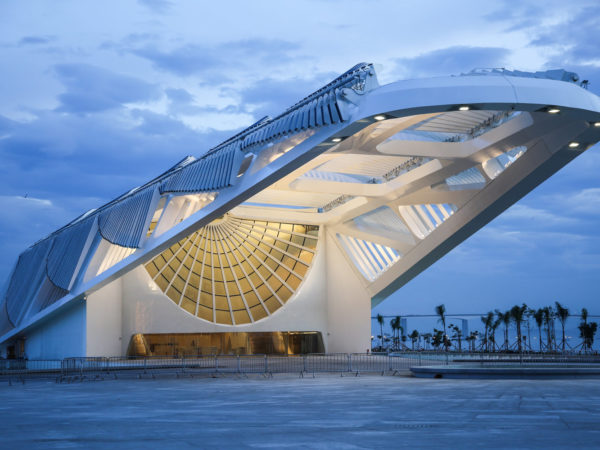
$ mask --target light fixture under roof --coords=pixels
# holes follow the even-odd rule
[[[331,139],[332,142],[337,143],[341,142],[342,140],[342,138],[340,137],[335,137]]]
[[[569,148],[578,148],[580,144],[577,142],[573,141],[574,142],[570,142],[568,145]]]
[[[377,121],[381,121],[386,119],[386,116],[384,115],[377,115],[372,118]]]
[[[599,128],[600,128],[600,121],[596,121],[598,122],[594,122],[593,125],[594,127]]]
[[[470,109],[471,108],[467,105],[461,105],[463,106],[459,106],[458,110],[461,111],[469,111]]]
[[[550,114],[558,114],[560,111],[560,109],[556,107],[551,107],[547,109],[547,112]]]

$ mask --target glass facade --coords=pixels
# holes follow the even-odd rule
[[[167,249],[145,266],[149,274],[160,289],[185,311],[209,322],[230,325],[248,324],[268,316],[285,304],[299,287],[307,272],[315,254],[319,227],[304,225],[241,219],[227,215],[198,230]]]
[[[168,357],[192,357],[214,355],[232,355],[273,354],[292,355],[312,353],[324,353],[324,348],[321,333],[308,331],[284,332],[277,331],[273,332],[235,332],[213,333],[184,333],[162,334],[136,334],[132,336],[126,356],[137,357],[163,356]]]

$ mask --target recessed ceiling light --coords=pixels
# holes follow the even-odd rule
[[[337,143],[341,142],[342,140],[342,138],[340,137],[334,137],[336,138],[332,138],[332,142]]]
[[[467,105],[463,105],[458,108],[459,111],[466,111],[470,110],[470,107]]]
[[[560,112],[560,109],[555,107],[552,107],[547,110],[547,112],[550,114],[556,114]]]
[[[379,121],[385,120],[386,118],[386,116],[384,115],[376,115],[375,117],[374,115],[374,120]]]
[[[575,148],[579,147],[580,144],[577,142],[571,142],[568,144],[569,148]]]

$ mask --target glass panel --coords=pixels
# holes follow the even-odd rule
[[[246,309],[241,296],[240,295],[236,295],[234,296],[230,296],[230,301],[232,310],[244,310]]]
[[[147,270],[151,277],[152,278],[154,278],[158,273],[158,269],[154,263],[152,262],[145,266]]]
[[[254,320],[255,321],[259,320],[265,317],[267,317],[267,314],[264,308],[260,304],[250,309]]]
[[[181,293],[173,288],[172,286],[167,292],[167,296],[176,303],[178,304],[181,297]]]
[[[213,320],[213,311],[211,306],[211,308],[207,308],[203,306],[200,306],[198,312],[198,317],[205,320],[212,322]]]
[[[246,310],[242,310],[244,311],[234,311],[234,317],[236,324],[245,324],[250,323],[250,318]]]
[[[259,304],[260,304],[259,300],[254,291],[249,292],[244,294],[248,307],[252,308],[253,307]]]
[[[280,308],[281,304],[278,301],[274,296],[273,296],[264,301],[265,305],[270,312],[271,314]]]
[[[231,316],[229,311],[223,311],[217,310],[216,313],[216,322],[222,324],[228,325],[232,325]]]
[[[180,306],[185,310],[190,313],[195,315],[196,303],[189,300],[185,298],[184,297]]]

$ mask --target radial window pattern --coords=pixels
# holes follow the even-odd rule
[[[316,251],[318,227],[304,225],[248,220],[226,216],[191,234],[163,252],[146,265],[146,269],[163,292],[182,308],[190,313],[210,322],[231,325],[245,324],[259,320],[271,314],[282,306],[297,290],[306,274]]]

